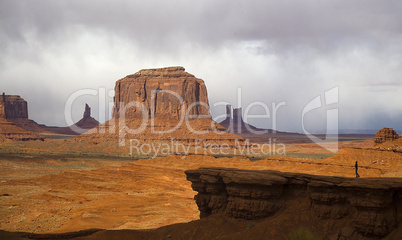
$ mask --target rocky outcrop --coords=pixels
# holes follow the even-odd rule
[[[232,113],[232,106],[230,105],[226,105],[226,119],[219,123],[221,125],[226,128],[228,132],[239,134],[246,134],[252,132],[258,132],[263,130],[259,129],[243,121],[242,114],[242,108],[234,108]]]
[[[28,118],[28,103],[24,99],[17,95],[7,95],[3,93],[0,99],[0,117],[7,119],[7,122],[11,122],[15,125],[26,130],[25,132],[43,133],[48,132],[42,128],[34,121]],[[37,137],[21,137],[21,139],[29,140],[30,138],[35,139],[39,136],[35,135]],[[19,136],[21,131],[13,127],[9,130],[13,129],[17,131]],[[13,139],[20,139],[18,137]],[[40,139],[44,139],[41,136]]]
[[[96,128],[99,124],[99,122],[91,116],[91,108],[87,105],[89,104],[85,104],[85,108],[83,116],[83,118],[77,122],[77,123],[72,126],[70,126],[71,129],[76,132],[81,133],[88,131],[89,129]]]
[[[85,104],[85,109],[83,115],[83,119],[87,119],[91,117],[91,109],[88,104]]]
[[[81,136],[74,141],[112,141],[119,140],[119,146],[126,146],[125,141],[132,139],[141,143],[150,143],[158,145],[180,146],[181,147],[196,146],[203,149],[218,148],[224,144],[234,147],[237,141],[244,146],[242,138],[236,135],[222,132],[226,129],[213,121],[210,114],[206,88],[204,81],[185,71],[184,67],[168,67],[156,69],[145,69],[117,81],[115,87],[113,118],[99,127],[99,131],[93,131],[87,132],[98,134],[91,136]],[[168,152],[181,152],[175,147],[170,147]]]
[[[17,95],[5,95],[5,93],[3,93],[1,98],[0,101],[0,117],[7,118],[5,119],[24,118],[28,119],[28,112],[27,103],[24,99]]]
[[[34,133],[28,131],[18,126],[14,123],[2,117],[0,117],[0,142],[17,141],[22,141],[39,140],[43,141],[45,138]]]
[[[328,239],[380,239],[385,237],[400,228],[399,224],[402,218],[402,178],[354,178],[319,176],[295,173],[286,173],[266,170],[266,171],[217,168],[203,168],[196,170],[186,170],[187,179],[192,182],[192,188],[198,192],[195,199],[200,211],[200,217],[204,218],[214,214],[223,214],[228,217],[252,220],[269,218],[274,216],[280,218],[280,214],[289,214],[295,218],[300,215],[306,221],[313,219],[316,224],[322,224],[323,235]],[[337,228],[328,228],[328,226],[337,226]]]
[[[89,130],[94,128],[99,129],[96,127],[98,127],[100,123],[95,119],[91,116],[91,109],[88,104],[85,104],[84,112],[83,114],[83,118],[79,120],[79,121],[72,125],[67,127],[61,127],[49,126],[41,125],[42,128],[48,131],[50,131],[54,133],[66,135],[79,135],[89,131]]]
[[[391,128],[383,128],[377,132],[375,137],[374,140],[374,144],[376,145],[384,143],[388,141],[393,141],[399,138],[398,134]]]
[[[149,117],[153,116],[157,118],[171,118],[180,119],[182,114],[190,115],[195,118],[202,115],[209,116],[209,108],[206,88],[204,82],[193,75],[186,72],[183,67],[169,67],[157,69],[145,69],[117,81],[115,88],[114,109],[113,113],[115,117],[119,112],[121,107],[131,103],[135,103],[139,104],[146,109],[146,113]],[[135,107],[127,111],[127,116],[141,118],[143,114],[140,108]]]

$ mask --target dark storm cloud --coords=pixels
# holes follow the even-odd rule
[[[68,37],[68,28],[75,27],[103,30],[110,34],[116,34],[148,45],[148,47],[159,47],[157,45],[178,45],[185,40],[209,46],[218,46],[228,41],[266,40],[278,45],[290,47],[294,45],[309,45],[314,48],[319,47],[327,48],[349,44],[384,44],[393,39],[381,37],[385,35],[401,34],[402,24],[399,17],[402,3],[397,1],[262,1],[228,1],[69,1],[1,1],[1,24],[3,31],[10,39],[24,40],[24,31],[34,31],[37,36],[44,39],[52,39],[52,35],[59,34]]]
[[[243,87],[245,104],[254,101],[287,101],[284,116],[279,126],[284,129],[300,130],[300,112],[308,101],[332,87],[339,86],[342,110],[341,123],[354,123],[350,128],[366,127],[373,122],[358,119],[375,115],[375,109],[383,109],[388,113],[402,110],[400,106],[402,87],[400,79],[402,72],[402,21],[400,15],[402,11],[402,2],[365,0],[353,1],[256,1],[211,1],[58,1],[13,1],[1,0],[0,5],[0,88],[17,92],[28,98],[49,93],[51,109],[60,109],[60,104],[75,90],[85,87],[113,87],[114,81],[143,67],[155,67],[176,64],[183,65],[192,73],[206,81],[211,102],[225,100],[235,104],[237,87]],[[37,117],[48,114],[39,106],[33,105],[37,100],[30,103]],[[38,85],[47,85],[44,90],[29,91]],[[56,110],[56,116],[62,116],[62,110]],[[60,123],[59,117],[51,123]],[[387,118],[389,121],[396,123],[395,119]]]

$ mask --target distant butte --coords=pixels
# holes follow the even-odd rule
[[[69,127],[74,131],[75,131],[79,133],[83,133],[88,131],[89,129],[96,128],[99,124],[99,122],[91,116],[91,108],[87,105],[89,104],[85,104],[85,108],[83,116],[83,118],[73,125]]]
[[[17,141],[40,140],[44,140],[44,138],[34,133],[35,132],[44,132],[45,130],[40,127],[37,123],[29,119],[28,118],[28,108],[27,103],[24,99],[17,95],[6,95],[3,93],[0,99],[0,141]]]
[[[92,117],[91,116],[91,109],[88,104],[85,104],[85,110],[84,108],[83,118],[79,120],[79,121],[72,125],[67,127],[58,127],[46,126],[42,125],[42,129],[43,128],[49,131],[60,134],[73,135],[77,135],[82,134],[90,130],[91,129],[96,128],[100,124],[97,120]]]
[[[393,141],[399,138],[399,135],[391,128],[383,128],[377,132],[374,140],[374,144],[376,145],[384,143],[388,141]]]
[[[233,118],[232,115],[232,106],[228,104],[227,106],[226,104],[226,118],[221,123],[220,121],[220,125],[224,126],[229,132],[237,134],[244,134],[256,132],[260,132],[264,131],[267,133],[273,133],[277,132],[271,129],[261,129],[254,126],[243,121],[242,112],[242,108],[234,108],[233,111]]]

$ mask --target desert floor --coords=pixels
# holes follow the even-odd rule
[[[0,230],[24,232],[47,233],[68,232],[92,228],[109,229],[150,229],[176,223],[184,223],[199,219],[199,212],[194,199],[195,192],[191,189],[191,183],[186,180],[184,170],[205,167],[223,167],[249,169],[267,169],[288,172],[298,172],[322,175],[354,177],[354,162],[359,161],[359,172],[361,177],[402,177],[402,154],[392,152],[382,152],[371,149],[372,139],[351,136],[343,138],[339,145],[340,151],[336,155],[312,143],[286,142],[287,155],[275,156],[267,156],[263,159],[235,156],[221,157],[206,155],[170,156],[151,159],[137,159],[133,157],[98,155],[72,151],[66,152],[57,147],[63,139],[46,140],[45,142],[19,143],[0,143]]]

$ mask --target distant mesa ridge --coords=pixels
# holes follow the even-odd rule
[[[85,105],[83,116],[79,121],[72,125],[67,127],[55,127],[42,125],[42,128],[55,133],[69,135],[77,135],[82,134],[87,132],[91,129],[96,128],[98,127],[100,123],[95,119],[91,116],[91,109],[87,103]]]
[[[39,124],[28,118],[28,102],[18,95],[7,95],[3,92],[0,99],[0,118],[3,118],[2,122],[4,125],[6,121],[13,123],[12,128],[8,122],[7,126],[11,129],[3,132],[10,132],[17,131],[19,137],[9,137],[10,140],[22,141],[31,140],[42,140],[45,138],[33,133],[44,134],[48,134],[55,133],[59,134],[76,135],[81,134],[99,125],[99,122],[95,119],[91,117],[91,108],[86,104],[82,119],[73,125],[68,127],[50,127],[45,125]],[[15,128],[15,125],[25,130],[25,131]],[[22,136],[27,133],[26,137]],[[5,128],[6,125],[2,126]]]
[[[69,127],[72,128],[74,130],[73,128],[77,127],[81,129],[77,132],[85,132],[90,129],[97,127],[99,124],[99,122],[91,116],[91,109],[88,104],[85,104],[85,109],[83,114],[83,118],[76,123],[72,126]]]
[[[226,128],[230,133],[241,134],[257,133],[261,133],[263,132],[268,134],[283,133],[275,130],[269,129],[261,129],[254,126],[243,121],[242,113],[242,109],[241,107],[237,108],[233,108],[232,112],[232,107],[229,103],[227,106],[226,104],[226,118],[221,122],[219,124]],[[233,112],[233,116],[232,118],[232,114]]]
[[[41,140],[45,138],[34,133],[44,131],[37,123],[29,119],[28,118],[28,108],[27,103],[24,99],[17,95],[5,95],[4,91],[0,99],[0,142],[9,141],[18,141]]]

